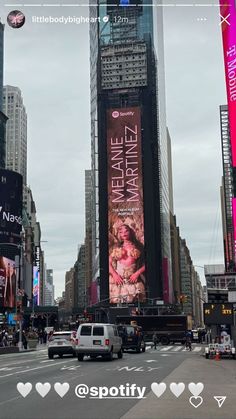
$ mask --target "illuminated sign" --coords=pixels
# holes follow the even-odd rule
[[[228,303],[216,304],[205,303],[203,309],[204,307],[204,320],[205,324],[210,325],[233,324],[233,305],[232,303]]]
[[[220,10],[224,57],[225,73],[227,97],[229,120],[229,127],[231,147],[233,171],[234,173],[236,169],[236,23],[236,7],[235,0],[220,0]],[[235,196],[232,200],[232,212],[234,236],[234,241],[235,255],[236,253],[236,200]]]
[[[3,169],[0,169],[0,243],[13,243],[17,245],[21,243],[22,217],[22,176],[16,172]]]
[[[40,278],[40,274],[39,270],[37,266],[34,266],[33,269],[33,300],[34,306],[39,305],[39,298],[40,292],[39,294]]]
[[[133,108],[111,109],[107,111],[107,140],[108,186],[108,216],[109,262],[109,294],[111,303],[131,303],[145,301],[146,297],[146,286],[144,252],[144,228],[143,205],[142,162],[141,133],[141,119],[140,108],[134,106]]]
[[[15,262],[7,258],[0,256],[0,306],[3,307],[10,308],[14,308],[16,305],[16,273]]]

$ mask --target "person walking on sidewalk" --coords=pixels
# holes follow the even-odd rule
[[[23,331],[22,334],[22,343],[25,350],[27,350],[28,342],[27,340],[25,331]]]
[[[153,336],[152,340],[153,339],[154,348],[156,351],[156,347],[158,342],[158,338],[156,332],[154,332]]]

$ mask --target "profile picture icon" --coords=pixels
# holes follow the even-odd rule
[[[22,12],[18,10],[14,10],[9,13],[7,17],[7,21],[10,27],[15,28],[17,29],[22,27],[24,25],[25,21],[25,16]]]

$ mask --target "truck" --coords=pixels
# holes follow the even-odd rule
[[[181,342],[179,343],[185,344],[186,338],[186,331],[190,329],[188,316],[184,315],[148,315],[126,316],[118,315],[116,318],[116,323],[120,325],[123,324],[128,324],[135,323],[139,326],[141,326],[144,334],[144,339],[146,342],[151,341],[154,333],[154,331],[157,335],[158,341],[163,345],[167,345],[170,343]]]

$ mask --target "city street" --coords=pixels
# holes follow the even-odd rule
[[[158,417],[167,419],[184,418],[223,418],[228,419],[236,417],[236,407],[234,403],[234,397],[236,362],[232,360],[222,360],[218,362],[211,360],[207,360],[203,357],[204,347],[195,343],[191,354],[182,346],[160,346],[155,350],[148,346],[145,354],[125,353],[122,360],[118,360],[115,355],[112,362],[100,360],[91,360],[87,358],[82,362],[78,362],[77,358],[67,357],[48,360],[46,349],[38,350],[33,352],[5,355],[0,356],[0,419],[40,419],[44,418],[53,419],[65,419],[84,418],[88,419],[113,418],[156,418],[158,413]],[[105,392],[103,398],[91,400],[92,393],[83,399],[75,395],[75,388],[80,384],[85,384],[89,387],[118,387],[122,385],[126,388],[134,384],[145,389],[142,400],[138,399],[139,393],[135,393],[135,398],[122,397],[105,399]],[[187,387],[190,382],[197,383],[202,382],[205,386],[202,392],[203,402],[198,408],[190,405],[189,399],[192,395]],[[177,383],[184,382],[186,387],[179,399],[172,393],[168,387],[171,382]],[[153,382],[159,383],[164,382],[167,386],[166,391],[159,398],[150,390]],[[68,383],[70,387],[67,393],[62,398],[54,389],[54,383]],[[25,383],[32,383],[32,389],[25,398],[17,390],[18,382]],[[44,397],[37,392],[35,387],[36,383],[51,383],[51,389]],[[220,409],[213,396],[228,396],[225,402]]]

